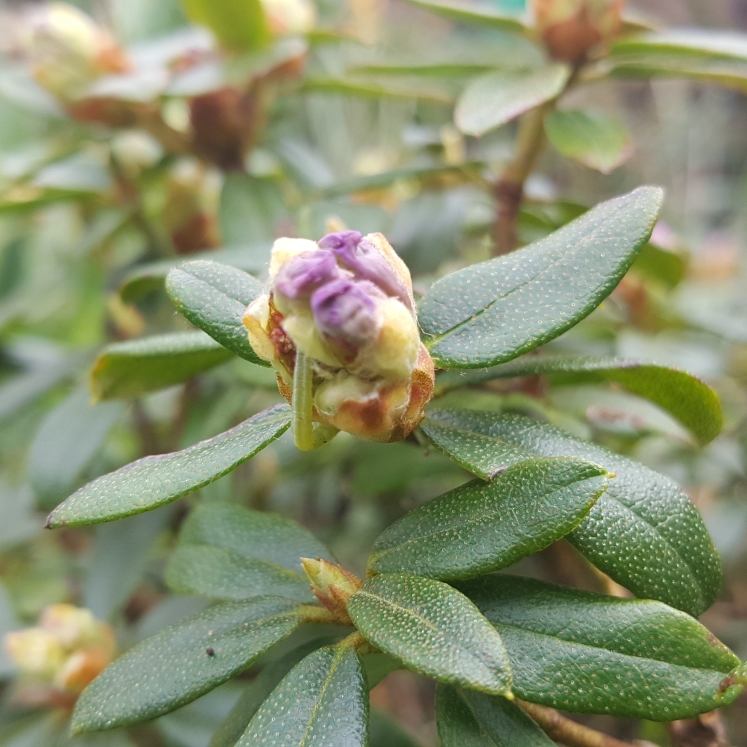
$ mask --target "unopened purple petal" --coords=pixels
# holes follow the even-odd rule
[[[280,293],[290,299],[307,298],[318,288],[325,283],[339,278],[341,274],[334,254],[329,250],[321,250],[304,252],[286,262],[280,269],[276,278],[275,287]]]
[[[356,347],[361,347],[371,340],[378,332],[378,321],[376,313],[376,297],[380,295],[376,288],[367,283],[361,283],[345,279],[339,279],[326,284],[315,291],[311,298],[311,307],[317,327],[323,335]]]
[[[407,287],[375,245],[364,239],[358,231],[347,231],[327,235],[318,242],[320,247],[331,249],[340,261],[358,277],[373,282],[389,296],[398,298],[411,310],[411,302]]]

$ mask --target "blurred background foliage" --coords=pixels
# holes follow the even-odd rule
[[[174,450],[213,436],[280,399],[272,374],[198,341],[185,349],[181,370],[165,369],[153,348],[145,357],[131,339],[190,330],[163,292],[164,273],[184,256],[208,256],[262,276],[273,238],[284,235],[317,238],[333,227],[383,232],[406,260],[421,293],[437,276],[490,256],[495,205],[489,186],[511,155],[516,132],[513,123],[478,138],[465,138],[453,124],[453,102],[471,76],[498,65],[514,69],[539,65],[536,47],[503,31],[460,24],[397,0],[317,0],[316,17],[296,2],[206,4],[191,0],[80,0],[74,3],[108,29],[137,69],[122,76],[118,61],[90,80],[88,106],[66,103],[32,79],[15,31],[32,4],[5,1],[0,34],[4,58],[0,69],[0,634],[31,624],[49,603],[73,601],[113,624],[121,650],[206,604],[204,599],[170,594],[163,571],[187,509],[197,501],[231,502],[289,515],[314,531],[347,567],[361,573],[373,537],[404,512],[469,479],[454,463],[413,443],[369,445],[342,434],[321,451],[303,455],[284,437],[236,471],[178,504],[99,528],[44,532],[44,514],[83,483],[143,455]],[[618,141],[626,157],[595,170],[546,149],[529,181],[517,228],[521,244],[543,237],[593,204],[647,182],[666,186],[668,198],[652,242],[610,299],[552,348],[568,352],[647,359],[684,368],[708,381],[722,396],[727,424],[722,435],[702,450],[670,416],[643,400],[607,384],[557,385],[535,377],[449,393],[440,402],[475,408],[527,412],[610,447],[678,480],[702,512],[725,563],[726,582],[718,603],[703,616],[704,623],[743,659],[747,658],[747,361],[747,98],[737,89],[716,87],[672,76],[641,80],[601,79],[566,96],[564,109],[589,107],[622,122]],[[374,745],[434,745],[436,741],[427,683],[411,673],[395,672],[374,690]],[[75,744],[205,747],[239,695],[235,682],[141,730],[77,738]],[[12,663],[1,657],[0,746],[64,744],[64,715],[39,705],[15,683]],[[747,30],[747,5],[740,0],[640,0],[634,10],[668,25]],[[600,581],[564,542],[523,563],[521,572],[597,589]],[[586,721],[619,737],[669,744],[664,726],[591,716]],[[747,744],[747,700],[743,697],[724,713],[732,744]],[[523,0],[492,0],[496,11],[522,12]],[[397,66],[433,66],[429,74],[406,75]],[[190,18],[211,25],[218,38],[188,23]],[[231,6],[229,14],[208,17],[218,5]]]

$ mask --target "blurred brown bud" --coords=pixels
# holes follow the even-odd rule
[[[166,201],[162,218],[178,254],[188,254],[199,250],[217,247],[220,243],[217,216],[221,182],[220,175],[215,169],[200,162],[195,158],[186,157],[179,160],[171,169],[168,176]]]
[[[550,54],[555,59],[575,63],[581,63],[593,48],[609,43],[620,31],[622,24],[622,12],[625,0],[532,0],[531,5],[536,27]]]

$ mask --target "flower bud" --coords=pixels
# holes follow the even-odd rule
[[[53,94],[65,102],[77,98],[91,82],[102,74],[128,71],[130,66],[124,52],[109,34],[84,13],[73,6],[63,2],[53,2],[34,9],[26,15],[25,22],[18,30],[19,44],[32,66],[34,76],[38,82]]]
[[[325,235],[318,243],[301,239],[280,239],[274,244],[270,266],[271,291],[255,300],[247,309],[243,319],[254,351],[277,369],[280,392],[293,404],[293,381],[299,352],[312,368],[313,420],[373,441],[403,440],[422,419],[424,408],[433,393],[434,370],[430,356],[420,342],[409,271],[382,235],[374,234],[364,237],[354,230]]]
[[[4,646],[9,656],[27,677],[62,692],[77,695],[113,660],[116,648],[116,643],[113,632],[109,625],[96,619],[90,611],[67,604],[57,604],[47,607],[41,614],[38,627],[9,633],[4,638]]]
[[[337,619],[341,624],[352,624],[348,616],[346,608],[347,600],[360,589],[363,581],[339,565],[335,565],[320,558],[315,559],[301,558],[301,562],[305,572],[311,583],[311,590],[319,600]]]
[[[261,0],[261,4],[266,15],[269,27],[273,34],[280,35],[298,35],[307,33],[313,29],[316,21],[316,7],[311,0]]]
[[[585,59],[589,51],[599,45],[609,43],[620,31],[622,24],[622,12],[625,0],[532,0],[532,7],[536,28],[553,58],[573,63],[580,63]]]

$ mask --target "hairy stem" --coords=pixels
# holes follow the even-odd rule
[[[631,747],[630,743],[619,740],[571,720],[563,716],[554,709],[539,705],[516,700],[517,702],[526,713],[534,719],[553,741],[559,742],[570,747]]]
[[[310,605],[299,605],[298,612],[302,622],[309,623],[339,624],[338,619],[327,608]]]
[[[312,390],[313,374],[310,362],[303,353],[297,350],[293,378],[292,411],[292,430],[294,441],[298,449],[302,451],[310,451],[315,449],[312,417],[313,411]]]

